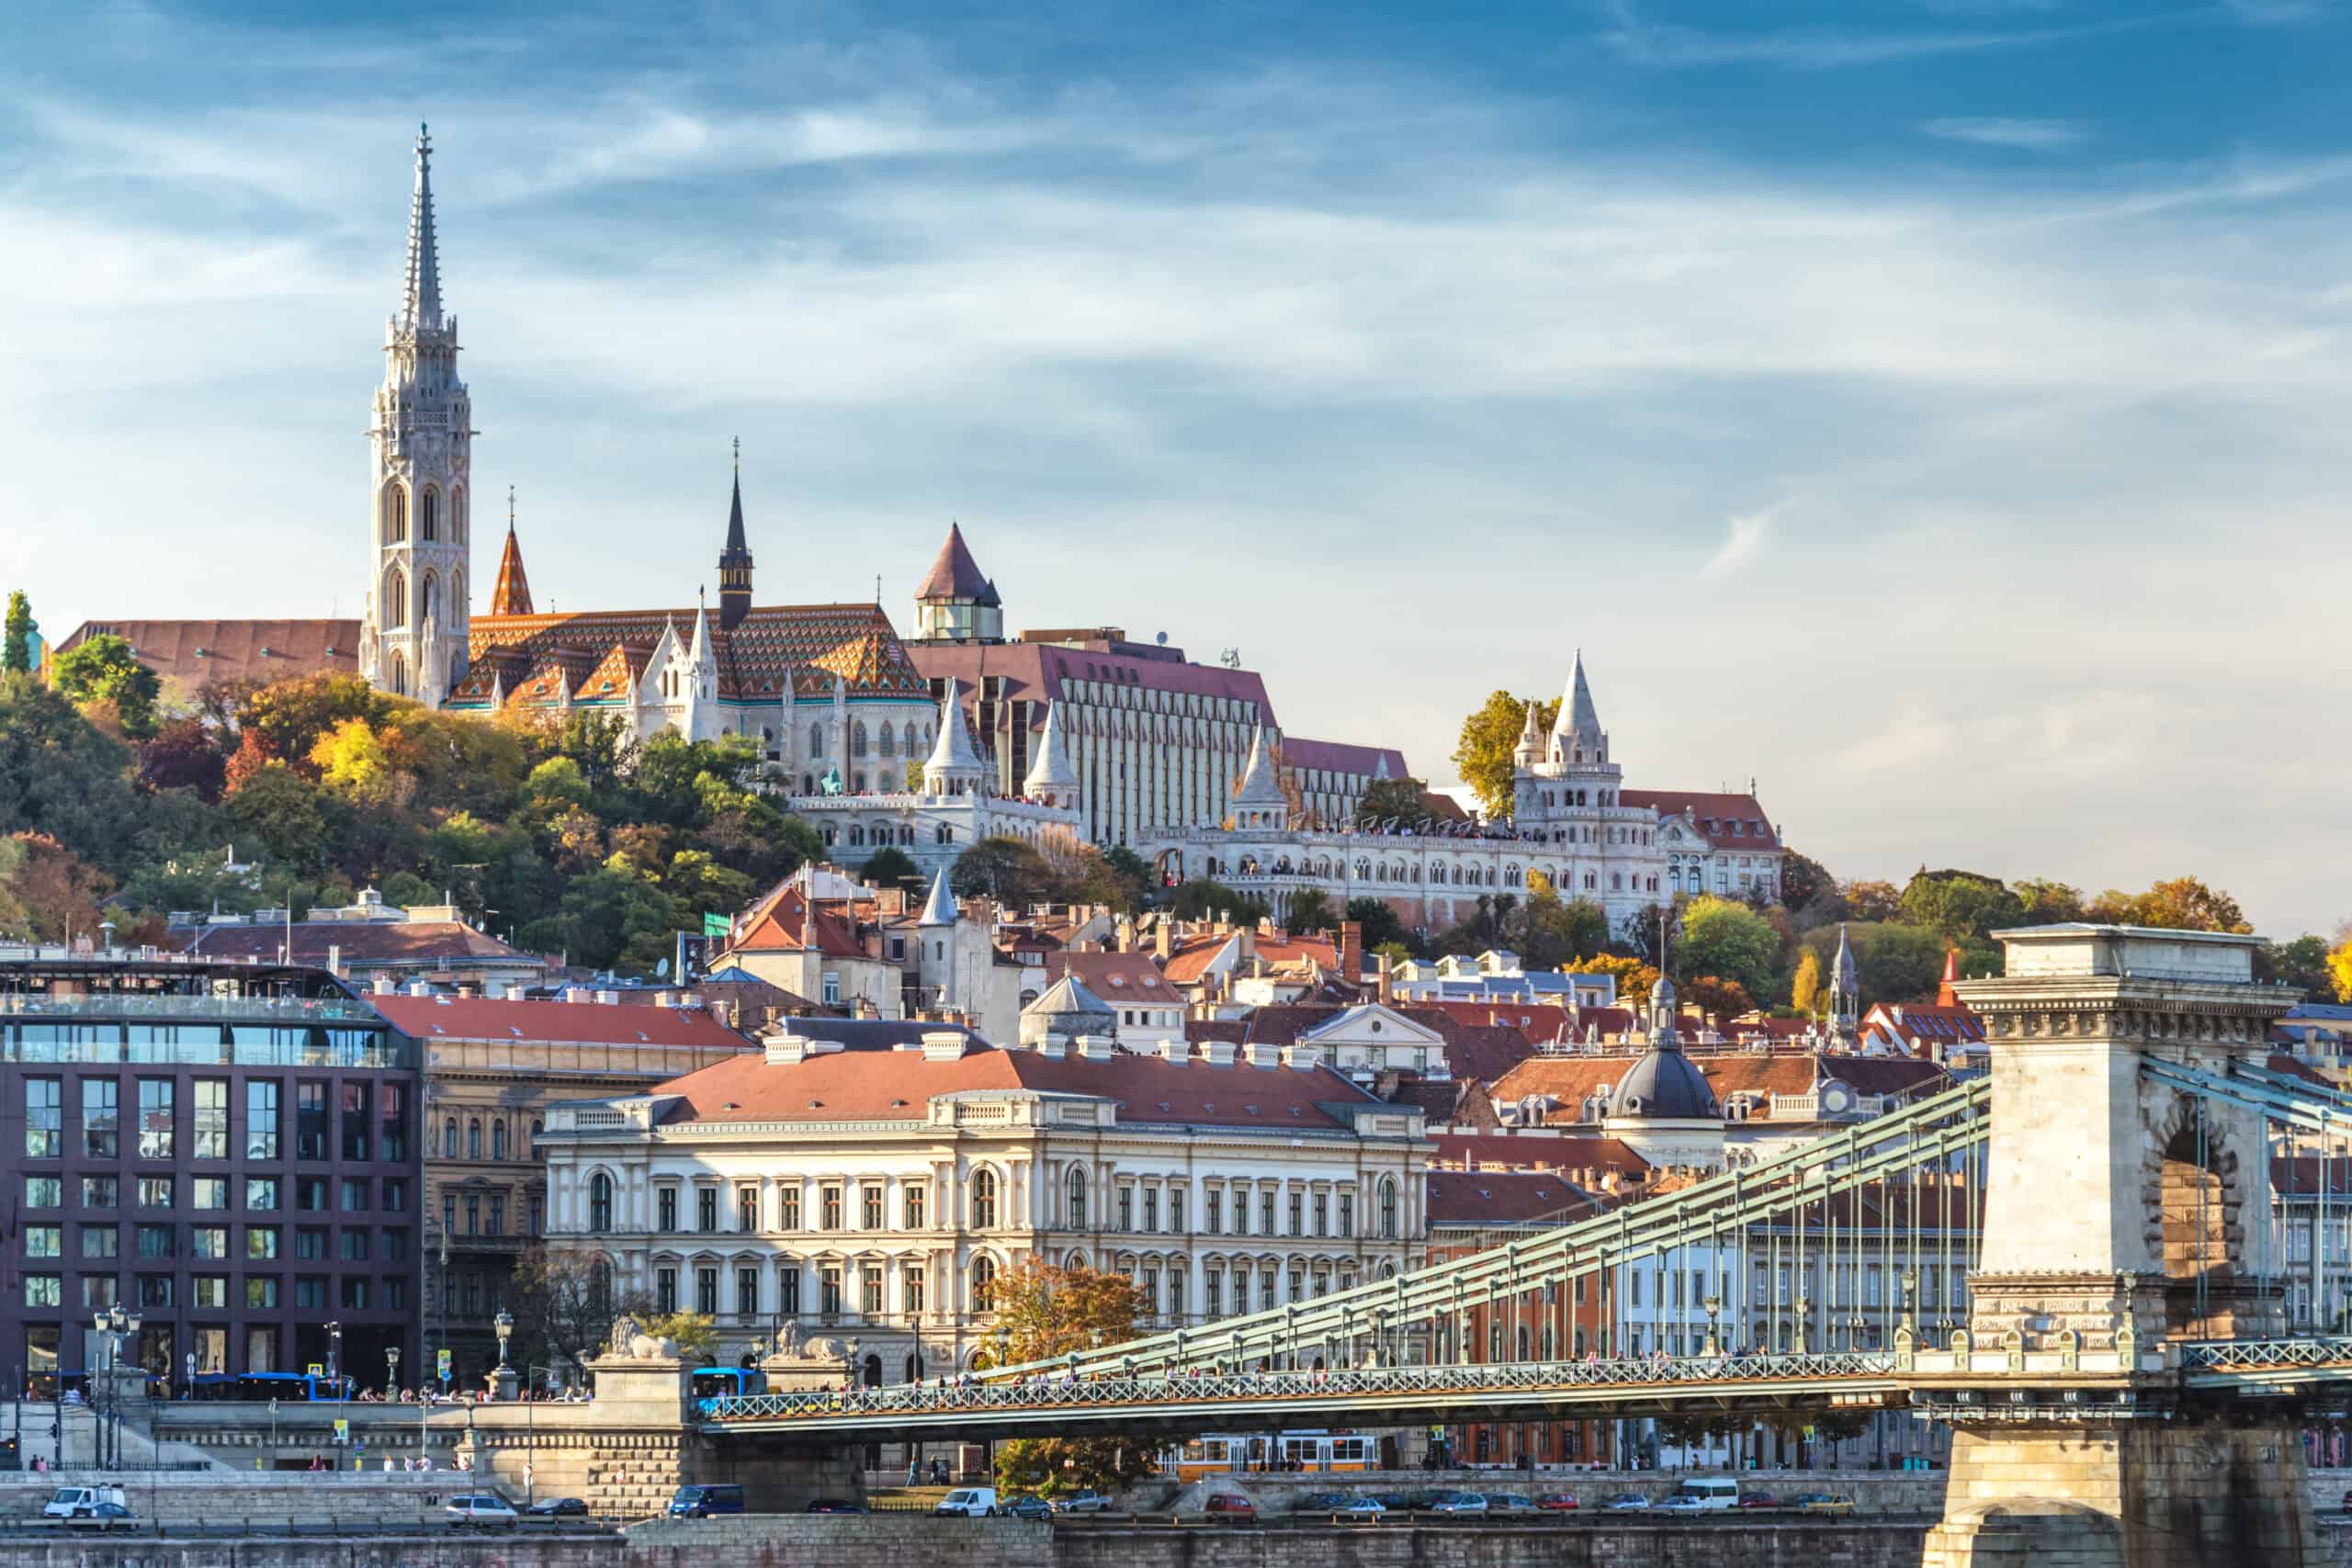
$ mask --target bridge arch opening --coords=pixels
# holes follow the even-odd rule
[[[2244,1278],[2240,1252],[2245,1237],[2239,1220],[2238,1158],[2219,1127],[2186,1101],[2177,1102],[2170,1132],[2160,1145],[2153,1173],[2167,1334],[2198,1338],[2228,1338],[2237,1335]]]

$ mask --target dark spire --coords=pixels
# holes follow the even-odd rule
[[[741,491],[740,462],[741,438],[735,440],[735,468],[726,543],[718,560],[720,589],[720,629],[731,630],[744,619],[751,608],[753,560],[747,543]]]

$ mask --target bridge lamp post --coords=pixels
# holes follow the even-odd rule
[[[1722,1303],[1717,1296],[1711,1294],[1703,1298],[1702,1304],[1708,1317],[1708,1329],[1702,1355],[1707,1359],[1718,1359],[1721,1354],[1718,1338],[1717,1322]]]
[[[857,1337],[852,1337],[844,1342],[844,1355],[845,1390],[854,1393],[858,1387],[857,1360],[862,1343]]]
[[[493,1326],[499,1348],[499,1360],[495,1374],[493,1398],[509,1401],[514,1397],[514,1374],[508,1362],[509,1344],[515,1325],[511,1311],[502,1308],[493,1320]]]
[[[1793,1354],[1801,1358],[1809,1355],[1808,1337],[1811,1301],[1808,1294],[1799,1293],[1795,1304]]]

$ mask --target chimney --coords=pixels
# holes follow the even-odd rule
[[[1114,1040],[1111,1036],[1088,1034],[1078,1036],[1075,1042],[1080,1058],[1091,1062],[1109,1062],[1114,1055]]]
[[[1136,930],[1132,916],[1123,915],[1118,919],[1114,931],[1114,950],[1123,953],[1134,952],[1136,944]]]
[[[1237,966],[1253,975],[1260,972],[1252,966],[1256,956],[1256,931],[1250,927],[1241,927],[1236,934],[1237,944],[1236,948]]]
[[[597,1002],[606,1005],[617,1005],[620,1000],[619,991],[614,989],[600,989],[594,995],[594,998]]]
[[[792,1033],[787,1031],[769,1036],[764,1044],[765,1061],[771,1065],[787,1065],[800,1063],[809,1055],[811,1043],[808,1038]]]
[[[1163,965],[1172,957],[1173,944],[1173,919],[1166,914],[1161,914],[1156,924],[1154,933],[1154,953],[1157,960]]]
[[[1201,1058],[1204,1064],[1213,1066],[1230,1066],[1235,1063],[1236,1046],[1232,1042],[1220,1039],[1207,1039],[1200,1043]]]
[[[1341,982],[1351,986],[1361,985],[1363,969],[1363,931],[1361,922],[1351,920],[1341,923],[1339,957]]]
[[[1183,1066],[1191,1060],[1190,1047],[1182,1037],[1162,1042],[1158,1054],[1171,1065]]]
[[[380,996],[395,995],[397,991],[395,983],[390,976],[379,974],[375,977],[372,987],[373,994]]]
[[[339,943],[329,943],[326,966],[329,973],[340,977],[343,973]]]
[[[1254,1067],[1273,1068],[1281,1065],[1282,1048],[1269,1043],[1252,1042],[1244,1046],[1244,1055],[1249,1065]]]
[[[406,989],[407,994],[413,997],[426,997],[432,995],[433,988],[429,982],[420,979],[411,981]]]
[[[1056,1060],[1062,1059],[1066,1056],[1069,1043],[1067,1037],[1057,1034],[1047,1034],[1040,1038],[1034,1046],[1035,1053],[1043,1058]]]
[[[1956,971],[1958,950],[1953,948],[1947,951],[1947,960],[1937,998],[1937,1006],[1944,1008],[1952,1008],[1960,1005],[1954,987],[1958,977]]]
[[[967,1042],[966,1037],[960,1031],[937,1031],[925,1032],[922,1037],[922,1051],[926,1061],[950,1061],[959,1059],[965,1053]]]
[[[1296,1070],[1312,1070],[1323,1064],[1324,1047],[1310,1043],[1295,1043],[1281,1048],[1280,1058],[1283,1066]]]
[[[1392,1005],[1394,1001],[1394,979],[1391,955],[1384,953],[1374,954],[1376,976],[1376,999],[1383,1005]]]

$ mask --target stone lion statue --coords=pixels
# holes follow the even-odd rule
[[[668,1336],[658,1337],[638,1332],[628,1341],[628,1354],[632,1359],[642,1360],[674,1358],[677,1354],[676,1341]]]

